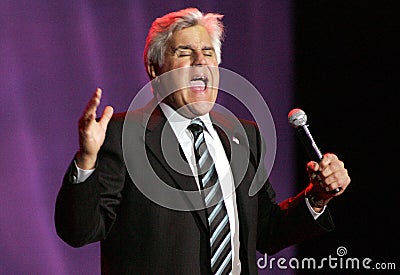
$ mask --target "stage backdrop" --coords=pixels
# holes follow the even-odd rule
[[[247,78],[262,94],[274,118],[277,132],[277,156],[271,175],[271,179],[280,200],[295,193],[293,135],[286,121],[287,112],[292,108],[292,13],[291,1],[256,0],[222,1],[53,1],[47,0],[24,1],[0,1],[0,146],[1,150],[0,235],[0,274],[98,274],[100,270],[99,245],[93,244],[77,249],[69,247],[56,234],[53,220],[55,200],[64,174],[78,147],[77,122],[86,104],[96,87],[102,87],[104,92],[101,109],[106,105],[112,105],[117,112],[125,111],[136,94],[148,81],[141,58],[148,28],[154,19],[171,11],[192,6],[197,7],[206,12],[217,12],[225,15],[226,37],[223,47],[222,66]],[[222,97],[218,102],[228,107],[237,107],[228,98]],[[283,251],[275,257],[293,255],[294,247]],[[269,274],[282,274],[282,271],[269,271]],[[236,114],[246,116],[246,112]]]

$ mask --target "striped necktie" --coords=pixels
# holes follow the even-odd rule
[[[231,236],[228,217],[224,201],[222,197],[222,192],[219,181],[214,162],[205,143],[203,128],[204,130],[204,123],[199,119],[194,119],[188,127],[188,129],[192,132],[194,139],[194,149],[196,160],[199,181],[203,192],[208,220],[210,236],[211,262],[211,267],[212,273],[217,275],[224,274],[230,274],[232,269],[232,259]]]

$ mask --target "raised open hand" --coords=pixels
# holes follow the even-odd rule
[[[108,124],[114,111],[111,106],[106,106],[100,119],[96,120],[96,112],[101,100],[102,90],[98,87],[87,105],[79,121],[79,151],[76,157],[76,162],[78,167],[86,170],[93,169],[95,166],[97,158],[97,154],[104,141]]]

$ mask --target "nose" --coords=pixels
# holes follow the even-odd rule
[[[197,50],[194,55],[194,58],[192,66],[193,65],[206,65],[207,63],[206,57],[205,56],[201,50]]]

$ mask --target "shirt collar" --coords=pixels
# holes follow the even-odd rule
[[[176,136],[181,136],[187,128],[189,125],[192,119],[187,118],[183,116],[177,112],[171,107],[165,103],[161,102],[160,107],[174,131]],[[198,117],[198,118],[202,120],[206,128],[207,132],[209,132],[212,137],[213,137],[214,129],[212,125],[212,124],[209,113],[206,114]]]

